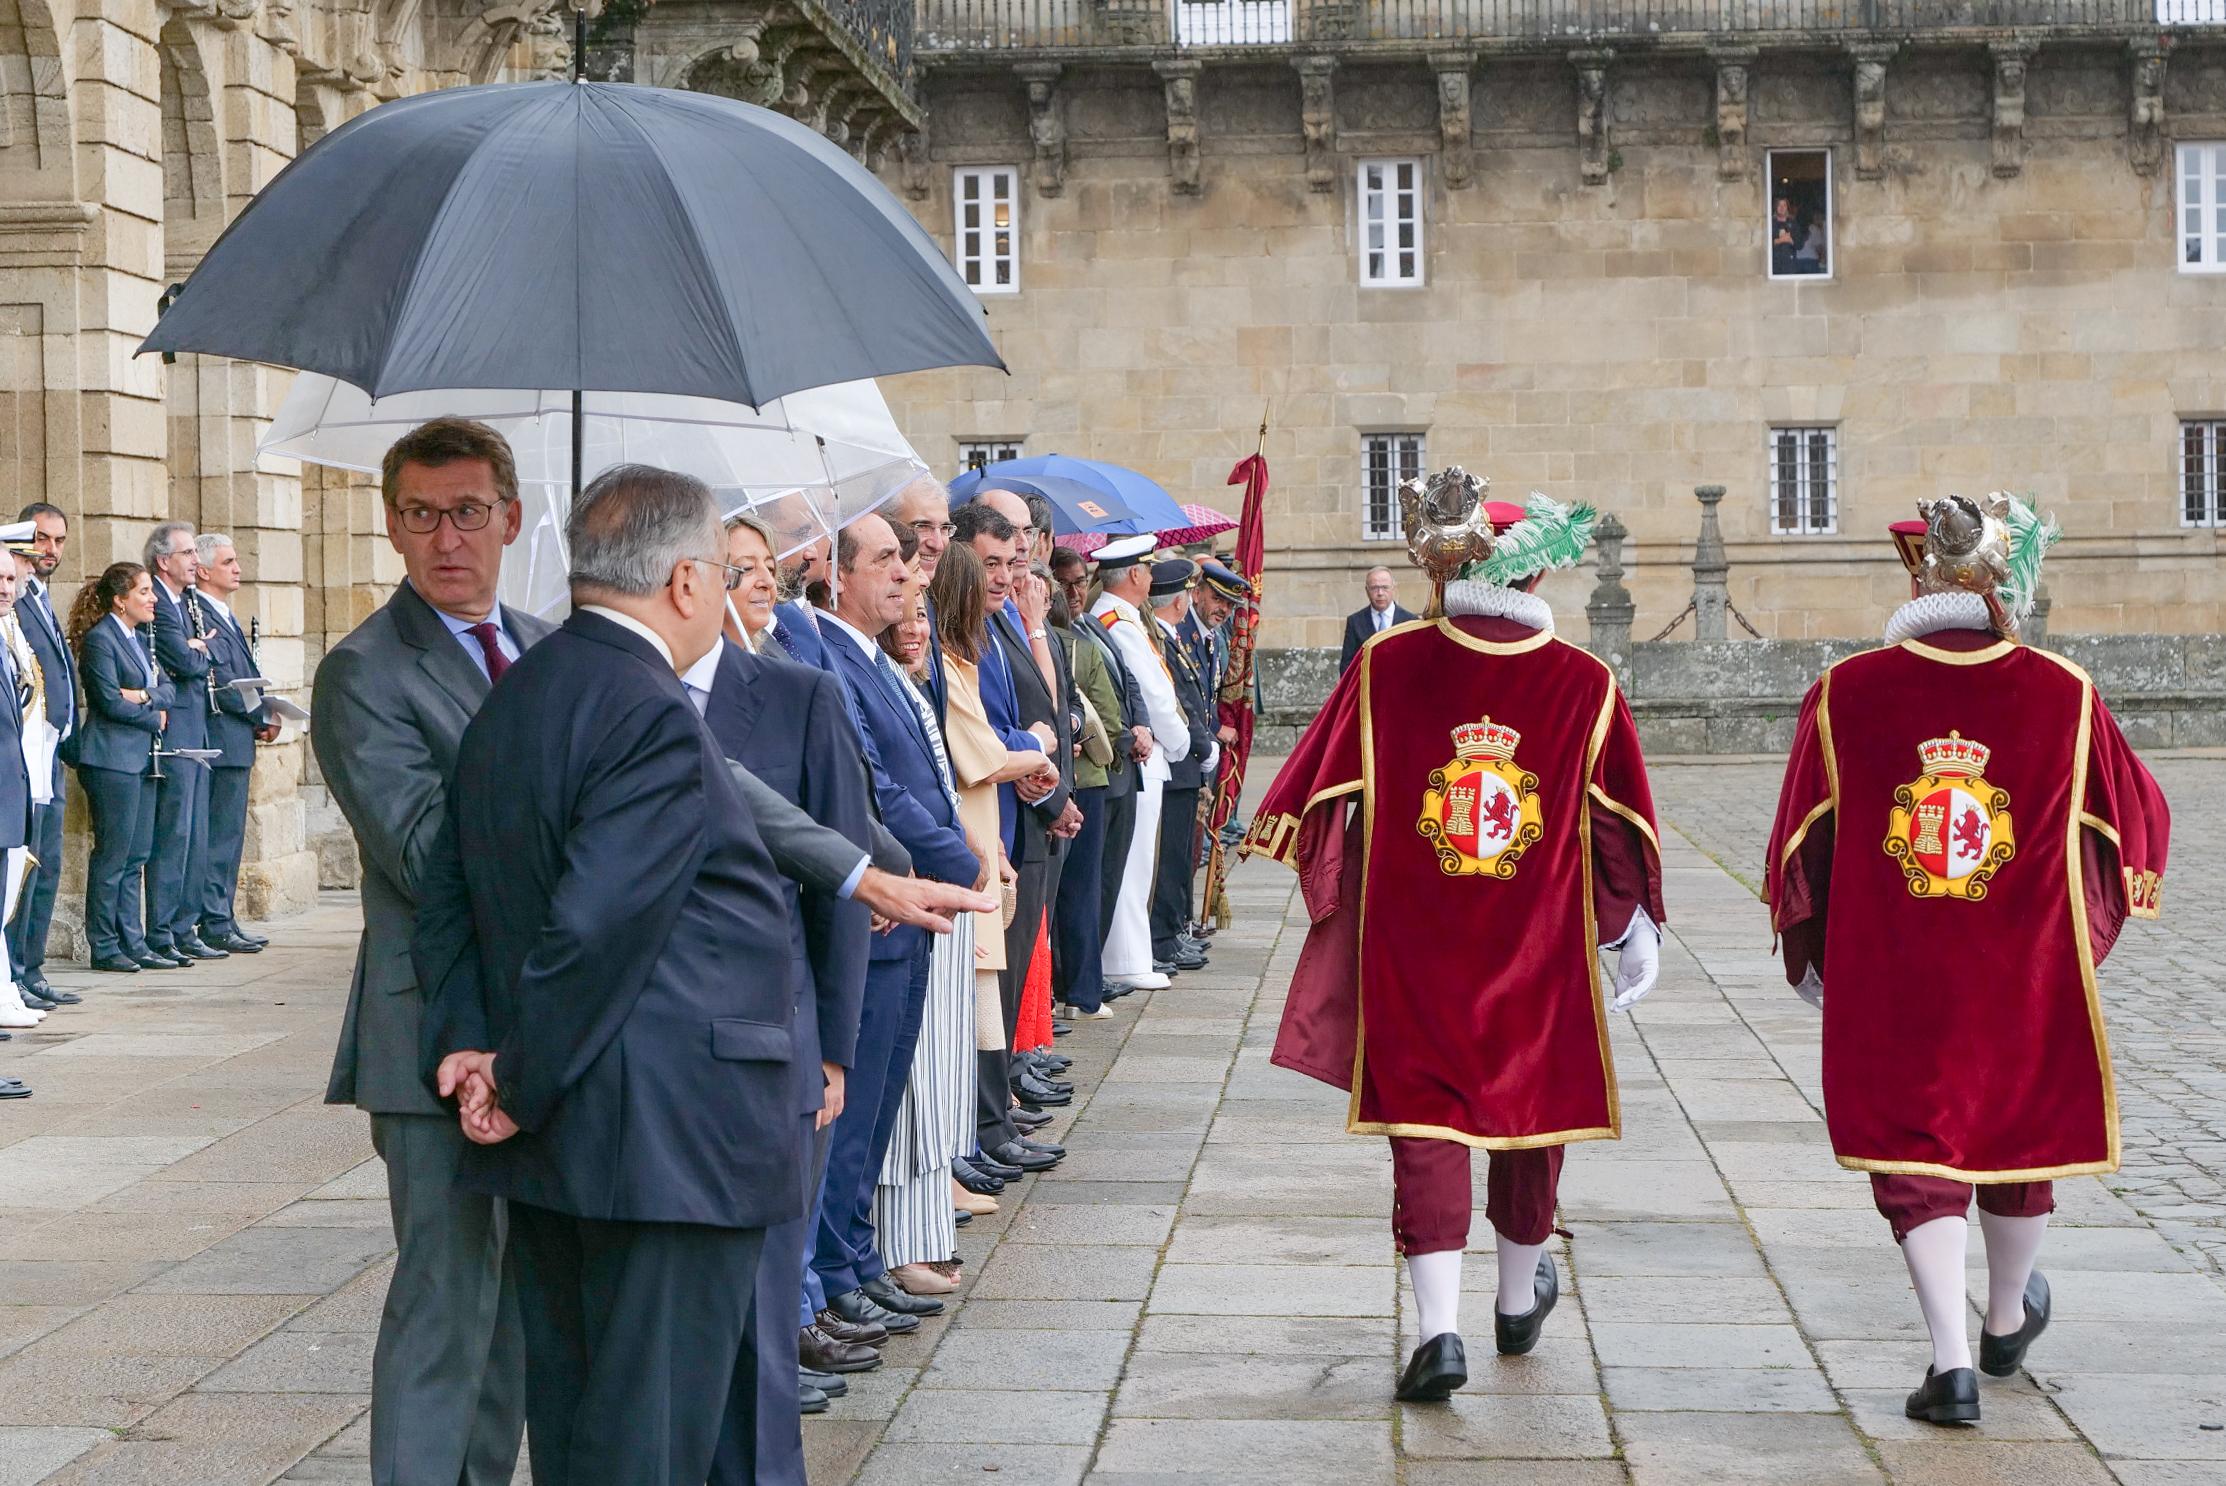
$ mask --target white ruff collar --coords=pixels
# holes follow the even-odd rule
[[[1476,616],[1505,618],[1532,629],[1550,632],[1555,628],[1551,607],[1537,595],[1477,580],[1455,579],[1446,584],[1445,605],[1448,616]]]
[[[1887,644],[1897,644],[1938,630],[1955,629],[1985,631],[1993,628],[1984,596],[1969,591],[1949,591],[1920,596],[1902,605],[1887,621],[1883,637]]]

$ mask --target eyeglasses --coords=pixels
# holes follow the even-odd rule
[[[725,591],[730,592],[736,591],[750,575],[749,570],[732,566],[718,560],[696,557],[692,557],[686,560],[722,570]]]
[[[469,532],[484,529],[489,523],[497,506],[478,502],[466,502],[451,508],[438,508],[422,505],[401,506],[397,513],[403,529],[414,534],[425,535],[435,532],[445,516],[458,532]]]
[[[914,532],[923,537],[931,533],[938,533],[947,540],[955,536],[956,528],[955,523],[947,521],[939,523],[926,519],[917,519],[908,523]]]

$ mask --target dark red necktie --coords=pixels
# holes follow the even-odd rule
[[[499,641],[499,631],[493,622],[481,622],[470,627],[469,631],[479,643],[484,656],[490,683],[499,682],[511,663],[503,653]]]

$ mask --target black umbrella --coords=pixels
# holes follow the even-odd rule
[[[951,364],[1001,367],[977,301],[929,236],[864,167],[817,132],[767,109],[707,94],[617,84],[550,82],[442,90],[380,105],[323,138],[260,191],[205,256],[140,350],[213,354],[326,373],[374,395],[437,388],[556,388],[691,395],[757,406],[789,391]]]

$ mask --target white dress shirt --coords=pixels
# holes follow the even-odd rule
[[[479,620],[461,618],[439,609],[434,610],[442,622],[461,645],[483,675],[489,675],[489,667],[479,638],[470,631],[479,623],[492,623],[496,629],[498,647],[507,661],[516,662],[523,651],[504,623],[500,603]]]

